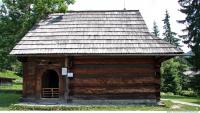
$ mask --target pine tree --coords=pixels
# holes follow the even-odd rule
[[[159,37],[160,33],[159,35],[159,30],[157,25],[155,21],[154,20],[153,26],[153,30],[152,34],[156,36],[157,37]]]
[[[183,20],[179,21],[179,22],[187,25],[186,29],[182,30],[188,32],[187,35],[183,35],[182,38],[185,40],[184,43],[189,45],[188,46],[192,49],[192,51],[194,54],[191,59],[192,59],[192,63],[196,68],[196,70],[200,70],[200,1],[198,0],[178,0],[179,3],[182,8],[180,11],[185,14],[186,14],[186,16],[185,20]],[[191,79],[191,87],[199,96],[200,94],[200,74],[196,75]]]
[[[164,26],[163,27],[164,31],[163,36],[164,36],[164,40],[168,42],[173,45],[178,46],[176,47],[180,46],[179,43],[180,39],[176,38],[176,33],[171,30],[170,22],[169,18],[170,20],[170,17],[168,12],[166,9],[165,19],[163,20],[164,22]]]
[[[161,90],[164,92],[172,92],[176,94],[180,93],[180,92],[182,88],[183,84],[181,84],[182,78],[181,79],[182,71],[186,68],[175,58],[171,58],[173,59],[168,60],[163,63],[162,62],[161,71]],[[170,17],[168,13],[168,11],[166,11],[164,22],[164,26],[163,27],[164,31],[163,36],[164,36],[164,40],[178,47],[179,45],[179,40],[181,39],[176,38],[176,33],[171,30],[170,21]]]
[[[184,43],[187,44],[191,48],[193,53],[195,54],[192,59],[193,59],[193,63],[196,68],[200,70],[200,1],[198,0],[178,0],[179,3],[182,8],[180,11],[185,14],[186,14],[186,16],[185,20],[183,20],[179,21],[179,22],[187,25],[186,29],[183,31],[187,31],[188,33],[189,34],[183,36],[181,37],[185,40]]]

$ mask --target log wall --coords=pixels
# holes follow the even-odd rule
[[[156,76],[157,68],[158,68],[154,57],[74,57],[73,60],[72,72],[74,72],[74,78],[70,80],[70,95],[72,99],[74,98],[79,99],[77,98],[86,99],[154,99],[159,100],[160,90],[160,80],[159,76]]]
[[[64,58],[62,58],[56,57],[58,58],[53,57],[47,58],[49,57],[30,57],[32,58],[27,58],[24,60],[23,61],[23,97],[26,98],[34,98],[39,99],[41,98],[42,90],[42,77],[45,71],[49,70],[53,70],[58,74],[59,80],[59,88],[60,96],[58,97],[62,97],[64,94],[64,78],[65,77],[61,76],[61,69],[64,65]]]
[[[159,101],[160,97],[160,64],[155,57],[83,57],[73,56],[75,57],[69,57],[68,67],[69,65],[69,71],[74,73],[74,77],[69,79],[69,95],[70,99],[103,99],[101,100],[108,99],[155,99]],[[65,57],[30,57],[23,60],[23,66],[24,72],[23,81],[23,98],[32,98],[41,99],[41,92],[42,76],[45,71],[49,69],[56,71],[59,77],[59,86],[60,98],[64,98],[65,78],[61,74],[61,68],[65,66]]]

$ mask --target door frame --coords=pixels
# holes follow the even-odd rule
[[[61,98],[61,94],[63,93],[62,88],[63,90],[63,84],[62,80],[63,82],[60,69],[61,68],[49,66],[45,66],[43,67],[36,67],[38,68],[37,72],[38,72],[37,76],[38,75],[36,78],[36,90],[35,88],[36,94],[36,98],[39,99],[43,98],[42,95],[42,77],[45,71],[50,70],[52,70],[56,72],[58,76],[59,80],[59,98]]]
[[[42,76],[41,77],[41,98],[47,98],[49,97],[44,97],[43,92],[44,94],[44,90],[49,91],[50,91],[53,96],[54,92],[56,92],[56,94],[58,89],[58,99],[60,94],[59,90],[60,88],[59,89],[60,84],[59,86],[60,83],[59,76],[57,72],[55,70],[51,69],[48,69],[44,71]],[[58,87],[57,88],[53,88],[47,87],[47,88],[43,86],[43,82],[45,82],[45,80],[43,79],[47,78],[43,76],[51,76],[51,73],[50,75],[44,74],[47,73],[49,74],[48,71],[53,71],[58,80],[57,83],[58,81],[57,85],[58,83]]]

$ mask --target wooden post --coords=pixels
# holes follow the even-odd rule
[[[65,85],[64,95],[64,99],[67,100],[69,99],[69,80],[67,76],[65,76],[65,83],[64,87]],[[68,70],[68,58],[66,56],[65,61],[65,66]]]
[[[155,59],[155,79],[158,80],[159,80],[159,84],[156,88],[157,91],[158,89],[160,93],[160,91],[160,86],[161,82],[160,78],[161,79],[160,71],[161,63],[159,59]],[[160,94],[161,93],[156,94],[156,101],[159,102],[160,102]]]

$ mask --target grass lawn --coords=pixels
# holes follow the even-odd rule
[[[18,76],[15,72],[7,70],[5,71],[0,72],[0,77],[13,78],[15,79],[15,82],[20,83],[22,83],[22,77]]]
[[[85,106],[87,105],[81,106],[39,106],[21,105],[20,104],[14,105],[14,104],[18,103],[18,101],[21,96],[20,94],[12,93],[0,93],[0,110],[79,110],[77,111],[86,110],[90,111],[105,110],[109,110],[113,111],[117,110],[130,111],[138,110],[143,111],[168,111],[173,110],[182,111],[187,110],[196,111],[200,111],[200,107],[196,107],[188,106],[180,104],[175,104],[170,101],[164,101],[162,102],[166,105],[162,106],[155,106],[137,105],[119,106]]]
[[[18,101],[21,96],[21,94],[11,93],[1,93],[0,91],[0,110],[8,110],[10,105],[13,104],[18,103]]]
[[[13,85],[6,85],[0,86],[0,91],[5,90],[22,90],[22,83],[13,83]]]
[[[175,104],[170,101],[164,101],[165,106],[156,106],[138,105],[119,106],[109,106],[111,105],[98,106],[97,105],[91,106],[93,105],[89,106],[85,105],[79,106],[39,106],[21,105],[13,105],[9,108],[12,110],[66,110],[71,111],[69,110],[88,111],[106,111],[104,110],[113,111],[169,111],[173,110],[180,111],[198,111],[200,110],[200,107],[196,107],[188,106],[180,104]]]
[[[15,75],[17,74],[12,71],[7,71],[9,70],[1,72],[0,73],[0,77],[13,78],[15,79],[12,85],[4,85],[0,86],[0,91],[5,90],[22,90],[22,77],[21,77],[17,75]]]
[[[168,99],[177,100],[185,102],[195,103],[196,104],[200,104],[200,97],[190,97],[177,95],[169,94],[163,94],[162,92],[161,97],[163,99]]]

